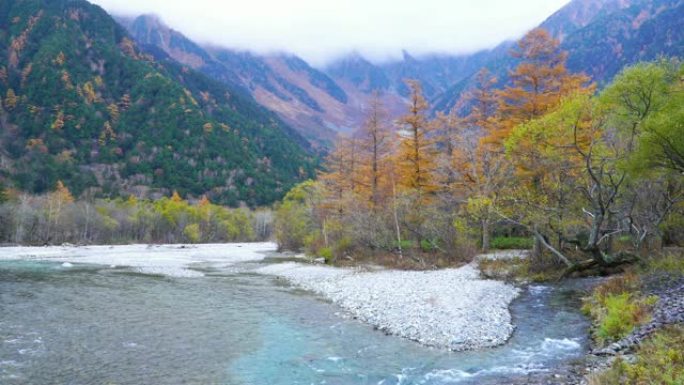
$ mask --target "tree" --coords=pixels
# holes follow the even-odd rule
[[[47,199],[47,205],[46,220],[47,222],[44,243],[50,243],[54,240],[53,237],[54,236],[53,231],[59,228],[65,206],[74,202],[74,199],[71,193],[61,180],[58,180],[55,187],[55,191],[48,194]]]
[[[56,131],[61,131],[65,124],[64,113],[60,110],[59,110],[51,126],[52,129]]]
[[[420,83],[415,80],[407,80],[406,83],[410,91],[408,109],[408,113],[400,118],[399,144],[396,156],[396,179],[397,193],[408,199],[410,203],[407,213],[403,217],[405,227],[414,234],[416,241],[420,245],[424,238],[424,226],[426,219],[425,207],[432,201],[438,189],[436,178],[436,162],[437,150],[435,144],[434,125],[428,121],[427,114],[429,107],[423,95]]]
[[[438,145],[440,151],[436,154],[435,175],[437,179],[434,183],[438,184],[440,189],[447,191],[452,190],[457,179],[458,169],[453,165],[456,154],[460,149],[459,147],[462,141],[462,129],[461,131],[462,120],[458,115],[458,105],[447,114],[439,111],[431,123],[434,127],[432,129],[435,133],[435,140]]]
[[[507,143],[508,148],[513,148],[523,141],[527,147],[531,142],[536,149],[536,159],[539,169],[551,171],[517,174],[518,186],[510,195],[509,217],[516,216],[515,222],[527,227],[544,247],[565,263],[569,272],[597,265],[604,267],[613,266],[633,259],[637,255],[626,252],[613,252],[611,244],[616,235],[631,235],[637,253],[645,238],[658,232],[658,227],[684,198],[681,183],[672,179],[673,175],[655,170],[634,172],[632,165],[645,124],[668,104],[668,88],[661,67],[641,65],[624,71],[596,98],[581,92],[563,101],[557,110],[516,128]],[[591,258],[576,264],[565,255],[564,243],[572,244]],[[558,242],[555,247],[550,240],[553,234]]]
[[[589,94],[593,92],[594,85],[587,85],[589,79],[584,74],[570,74],[564,65],[568,54],[559,49],[559,41],[551,37],[546,30],[539,28],[527,33],[518,43],[516,49],[512,51],[512,56],[520,60],[520,64],[509,74],[512,84],[497,93],[499,100],[499,123],[496,130],[492,131],[486,141],[496,144],[505,142],[518,129],[534,119],[540,118],[557,108],[564,98],[580,93]],[[514,145],[507,146],[507,155],[514,167],[519,179],[514,187],[518,196],[537,199],[542,191],[550,191],[550,183],[544,187],[540,185],[544,179],[548,181],[546,173],[555,171],[546,166],[541,160],[544,156],[541,152],[538,138],[528,135],[518,135]],[[535,248],[535,255],[539,257],[542,244],[538,236]],[[563,194],[557,194],[557,204],[565,204]],[[554,184],[559,188],[564,184],[561,180]],[[530,188],[523,192],[522,188]],[[565,174],[557,173],[561,177]]]
[[[459,150],[454,159],[454,164],[460,175],[459,187],[467,194],[467,201],[465,207],[467,214],[479,223],[481,247],[483,251],[488,251],[490,239],[490,224],[494,220],[496,208],[499,202],[500,191],[504,188],[511,178],[511,170],[510,163],[505,157],[505,149],[498,134],[501,124],[498,114],[498,98],[494,87],[498,81],[484,68],[477,74],[475,87],[465,95],[464,102],[472,106],[470,112],[464,120],[464,125],[460,137]]]
[[[13,89],[9,88],[6,93],[5,104],[4,102],[5,108],[6,108],[10,111],[14,110],[17,104],[17,97]]]
[[[3,183],[0,179],[0,204],[6,202],[7,200],[7,194]]]
[[[314,214],[314,210],[320,199],[320,192],[319,187],[314,181],[306,181],[296,186],[288,192],[280,205],[276,208],[275,217],[275,231],[279,249],[295,250],[299,250],[306,246],[308,241],[312,240],[312,234],[314,238],[319,227]]]
[[[667,61],[663,60],[658,62],[642,63],[636,65],[623,72],[620,76],[620,87],[612,89],[612,98],[621,97],[632,107],[632,112],[627,111],[625,118],[632,114],[641,114],[651,112],[649,117],[636,126],[628,124],[624,126],[625,130],[636,130],[635,154],[630,165],[633,170],[647,173],[653,168],[673,171],[680,175],[684,175],[684,66],[677,61]],[[647,101],[652,104],[646,107],[642,101]]]
[[[428,194],[433,193],[436,189],[434,178],[435,162],[435,153],[434,138],[430,136],[433,126],[428,123],[427,114],[429,107],[422,93],[422,88],[418,80],[407,80],[406,83],[410,90],[408,113],[400,118],[398,122],[401,126],[399,147],[397,156],[398,176],[398,184],[404,189],[417,194],[419,202],[426,199]]]
[[[515,128],[506,142],[506,147],[509,154],[518,154],[520,145],[526,148],[534,147],[536,164],[535,171],[518,171],[515,175],[515,182],[506,189],[504,214],[502,216],[524,227],[533,234],[540,247],[545,247],[571,268],[574,264],[561,251],[568,238],[566,232],[581,220],[581,209],[576,204],[579,198],[576,192],[583,187],[582,177],[586,166],[586,160],[583,154],[602,144],[601,129],[594,120],[593,100],[587,95],[578,94],[577,96],[566,100],[554,111]]]
[[[582,88],[590,80],[583,74],[570,74],[565,66],[567,52],[560,50],[558,40],[553,38],[547,31],[541,28],[537,28],[527,33],[517,44],[511,55],[520,61],[519,65],[509,74],[511,85],[498,92],[499,102],[499,111],[502,118],[502,124],[499,131],[491,134],[496,138],[506,138],[514,127],[543,115],[559,104],[564,96],[570,95]],[[587,92],[593,90],[588,87]]]
[[[370,104],[365,125],[360,132],[362,156],[361,157],[361,176],[359,181],[366,193],[373,208],[375,208],[381,203],[388,192],[389,184],[388,176],[389,158],[391,155],[391,134],[387,126],[387,114],[382,104],[379,94],[374,91]]]

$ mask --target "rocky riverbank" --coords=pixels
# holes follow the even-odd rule
[[[350,315],[387,333],[416,341],[427,346],[450,349],[456,351],[492,347],[505,343],[511,335],[514,329],[508,307],[513,299],[519,294],[519,289],[499,281],[481,279],[476,266],[472,264],[459,268],[430,271],[366,270],[338,268],[326,266],[289,262],[265,266],[257,270],[258,273],[280,277],[301,288],[315,292],[346,310]]]
[[[641,342],[657,331],[669,325],[684,324],[684,277],[665,274],[656,274],[644,277],[643,295],[656,295],[659,299],[654,308],[651,321],[637,328],[626,337],[604,348],[595,349],[588,353],[583,359],[562,365],[549,372],[535,372],[522,377],[510,379],[506,384],[511,385],[587,385],[589,375],[598,371],[605,370],[618,355],[628,361],[632,361],[634,352]]]

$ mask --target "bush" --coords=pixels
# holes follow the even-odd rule
[[[183,233],[188,241],[188,242],[193,243],[197,243],[199,242],[201,238],[201,234],[199,224],[191,224],[189,225],[184,228]]]
[[[528,237],[496,237],[491,240],[490,245],[491,249],[531,249],[533,246],[533,239]]]
[[[333,252],[331,248],[329,247],[323,247],[318,251],[318,255],[323,258],[325,259],[326,264],[330,264],[333,260]]]
[[[283,201],[277,208],[275,214],[275,233],[279,249],[298,251],[306,247],[312,248],[318,233],[316,229],[315,223],[311,208],[311,201],[316,198],[318,193],[316,185],[313,181],[307,181],[296,186],[287,193]]]
[[[630,364],[619,359],[615,360],[610,368],[604,372],[591,376],[589,385],[611,385],[615,384],[634,385],[648,384],[671,385],[684,385],[684,353],[681,348],[684,344],[684,326],[674,326],[658,331],[653,337],[642,343],[636,352],[636,361]]]
[[[642,324],[649,320],[648,307],[658,301],[656,296],[653,300],[651,296],[644,301],[634,300],[631,294],[627,293],[623,293],[618,295],[610,295],[605,298],[605,314],[599,324],[596,334],[599,340],[605,342],[605,341],[618,340],[628,335],[638,324]]]
[[[413,241],[409,240],[403,240],[400,242],[396,244],[397,248],[401,248],[403,250],[409,250],[413,248],[414,246],[414,245]]]
[[[630,333],[636,327],[650,320],[650,311],[657,300],[655,296],[643,298],[638,295],[641,287],[641,278],[632,272],[613,277],[595,288],[589,298],[585,298],[582,310],[594,320],[595,328],[594,336],[598,344],[602,345],[612,341],[621,339]]]
[[[651,310],[659,298],[655,296],[639,298],[636,292],[630,292],[630,281],[624,279],[613,279],[605,284],[598,287],[589,299],[585,300],[583,311],[593,319],[596,326],[594,337],[599,345],[604,345],[609,342],[618,340],[627,336],[636,327],[649,321],[651,317]]]
[[[420,243],[421,245],[421,250],[424,252],[432,252],[436,250],[437,249],[435,243],[435,242],[426,239],[422,239]]]

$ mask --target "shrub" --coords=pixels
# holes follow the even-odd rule
[[[403,250],[408,250],[413,248],[414,246],[414,245],[413,241],[409,240],[402,240],[401,242],[397,243],[396,247],[399,248],[401,248]]]
[[[436,247],[435,242],[426,239],[422,239],[420,243],[421,249],[424,252],[432,252],[436,250]]]
[[[641,286],[641,278],[631,271],[620,276],[613,277],[595,288],[590,297],[584,299],[582,310],[592,318],[596,327],[594,334],[597,343],[601,345],[625,337],[636,327],[650,320],[650,312],[653,306],[657,302],[658,298],[654,296],[644,298],[639,296],[639,290]]]
[[[311,201],[315,199],[318,195],[317,186],[313,181],[307,181],[296,186],[287,193],[283,201],[277,208],[275,214],[275,233],[279,249],[284,249],[298,251],[305,247],[313,244],[317,233],[311,208]]]
[[[325,259],[325,264],[329,264],[333,261],[333,257],[334,258],[332,249],[329,247],[324,247],[320,249],[319,248],[318,255],[321,257]]]
[[[643,342],[636,352],[636,361],[631,364],[627,363],[620,359],[615,360],[609,369],[590,377],[589,385],[611,385],[615,384],[634,385],[648,384],[671,385],[684,385],[684,353],[681,348],[684,344],[684,326],[673,326],[657,332],[649,339]]]
[[[533,246],[533,239],[528,237],[494,237],[490,243],[490,247],[494,249],[531,249]]]
[[[188,242],[192,243],[196,243],[200,241],[201,235],[199,224],[191,224],[187,226],[184,228],[183,233],[188,241]]]
[[[604,296],[595,293],[592,301],[584,305],[583,310],[591,316],[596,322],[595,338],[600,345],[626,337],[634,328],[647,322],[650,320],[650,311],[659,298],[653,296],[642,298],[638,298],[633,294],[628,292],[624,292],[619,294],[608,294]]]

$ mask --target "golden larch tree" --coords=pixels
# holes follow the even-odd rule
[[[429,123],[427,116],[429,106],[423,95],[420,83],[416,80],[407,80],[406,82],[410,90],[408,109],[408,113],[399,119],[400,129],[400,138],[397,156],[398,184],[402,189],[417,193],[420,199],[424,199],[426,194],[434,192],[436,188],[434,176],[435,166],[435,139],[431,132],[434,126]]]
[[[358,184],[360,192],[365,196],[374,208],[381,203],[388,194],[391,187],[388,174],[391,164],[390,159],[392,152],[392,134],[387,123],[387,113],[383,105],[379,94],[375,91],[370,101],[365,124],[358,134],[360,145],[360,159]]]

